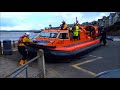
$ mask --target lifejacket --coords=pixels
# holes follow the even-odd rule
[[[24,35],[20,37],[18,41],[18,43],[23,43],[23,39],[25,36]]]
[[[27,36],[24,35],[20,37],[18,41],[18,46],[25,46],[29,43],[26,42],[23,42],[23,39]]]
[[[79,28],[78,26],[75,26],[75,30],[73,32],[73,36],[78,36],[78,32]]]
[[[76,25],[76,31],[80,30],[79,29],[78,25],[77,27]]]

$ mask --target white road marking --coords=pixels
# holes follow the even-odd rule
[[[96,58],[85,61],[81,63],[78,63],[71,66],[77,69],[82,70],[82,71],[90,74],[94,76],[96,76],[96,73],[94,73],[85,69],[81,68],[80,65],[82,65],[86,63],[92,62],[102,58],[104,57],[99,57],[92,55],[88,55]]]
[[[120,41],[120,39],[118,38],[114,39],[112,40],[114,41]]]
[[[98,56],[90,55],[88,56],[96,57]]]

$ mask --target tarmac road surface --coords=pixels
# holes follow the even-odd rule
[[[46,74],[45,78],[94,78],[96,74],[104,71],[109,70],[120,68],[120,42],[118,41],[108,41],[108,46],[102,46],[98,48],[86,55],[82,57],[77,57],[72,60],[72,62],[68,63],[60,62],[62,63],[50,63],[46,62],[45,64],[46,68]],[[0,56],[0,78],[4,78],[8,73],[17,67],[18,67],[18,62],[21,56],[18,52],[14,52],[13,55],[4,55]],[[35,62],[34,61],[32,66],[29,66],[29,77],[32,78],[37,74],[37,63]],[[22,77],[24,78],[22,73],[19,77],[21,78]]]

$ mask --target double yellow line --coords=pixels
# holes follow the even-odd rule
[[[92,76],[96,76],[96,73],[89,71],[80,67],[80,65],[81,65],[91,62],[95,61],[99,59],[102,59],[104,57],[99,57],[92,55],[88,55],[95,58],[93,59],[92,59],[85,61],[81,63],[78,63],[71,66],[73,67],[80,70],[84,72],[92,75]]]

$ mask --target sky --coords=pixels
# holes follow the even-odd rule
[[[0,12],[0,30],[38,30],[46,28],[44,27],[49,27],[50,23],[53,27],[57,27],[61,25],[59,24],[62,24],[63,19],[67,24],[73,24],[75,22],[76,18],[76,16],[80,24],[84,23],[82,22],[91,22],[95,20],[101,19],[104,16],[109,16],[110,13],[113,13],[111,12]]]

